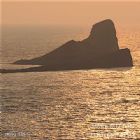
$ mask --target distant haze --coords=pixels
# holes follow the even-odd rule
[[[96,22],[105,19],[109,18],[114,20],[116,22],[123,25],[139,25],[140,23],[140,2],[137,1],[133,2],[103,2],[45,2],[45,0],[39,1],[41,2],[29,1],[24,1],[20,2],[14,1],[11,2],[8,0],[9,2],[2,2],[2,23],[0,24],[7,25],[15,25],[13,26],[20,25],[35,25],[42,26],[47,25],[76,26],[86,26],[91,25]]]

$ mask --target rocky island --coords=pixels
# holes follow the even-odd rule
[[[40,57],[28,60],[19,60],[14,63],[14,64],[27,65],[41,65],[40,67],[36,67],[32,68],[17,70],[17,72],[24,71],[22,72],[35,71],[44,71],[65,70],[71,70],[84,69],[105,68],[127,67],[132,67],[133,65],[132,57],[128,48],[123,49],[119,49],[118,40],[116,36],[116,30],[113,21],[109,19],[108,19],[106,20],[105,20],[95,24],[92,28],[89,36],[85,39],[81,41],[76,41],[72,40],[59,47],[51,52]],[[8,70],[2,70],[6,72],[7,71],[8,73]],[[11,70],[11,72],[14,71],[15,70]]]

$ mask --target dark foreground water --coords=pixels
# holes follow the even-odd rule
[[[93,139],[91,140],[119,139],[123,140],[134,139],[140,139],[140,39],[140,32],[137,31],[125,30],[123,28],[118,31],[118,37],[120,40],[120,44],[123,48],[124,45],[131,49],[133,56],[135,66],[131,69],[127,68],[113,69],[86,70],[74,71],[46,72],[15,73],[7,74],[0,74],[0,80],[1,106],[1,135],[3,140],[56,140],[79,140],[81,139],[86,140]],[[4,68],[23,68],[24,66],[9,65],[8,63],[11,63],[22,58],[34,58],[50,51],[60,46],[61,44],[70,39],[79,39],[83,38],[88,34],[83,30],[59,29],[49,28],[41,29],[37,28],[35,29],[31,28],[23,30],[16,28],[3,29],[1,51],[1,66]]]

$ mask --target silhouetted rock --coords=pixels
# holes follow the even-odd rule
[[[132,58],[130,52],[128,48],[124,49],[119,49],[118,42],[116,35],[116,32],[115,27],[112,21],[108,19],[93,25],[93,26],[91,31],[89,37],[85,39],[82,41],[76,41],[72,40],[66,43],[60,47],[49,53],[43,56],[29,60],[20,60],[15,62],[15,64],[32,65],[42,65],[44,66],[38,68],[39,71],[39,69],[44,71],[45,70],[67,70],[82,69],[99,68],[103,68],[124,67],[129,67],[133,66]]]

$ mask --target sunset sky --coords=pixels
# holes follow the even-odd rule
[[[4,1],[140,1],[140,0],[1,0]]]
[[[5,25],[40,25],[38,26],[47,25],[65,25],[69,26],[73,25],[80,26],[85,26],[93,24],[93,23],[104,19],[109,18],[120,24],[129,25],[129,24],[138,25],[140,24],[140,1],[138,0],[134,2],[134,0],[133,1],[124,0],[120,2],[116,2],[112,0],[114,2],[107,2],[106,0],[102,0],[102,2],[95,2],[95,1],[96,0],[89,0],[94,2],[79,2],[77,2],[82,0],[77,0],[73,2],[69,0],[63,0],[63,2],[59,0],[51,0],[51,2],[50,2],[46,2],[50,0],[36,0],[32,1],[22,0],[3,0],[2,3],[2,24]]]

